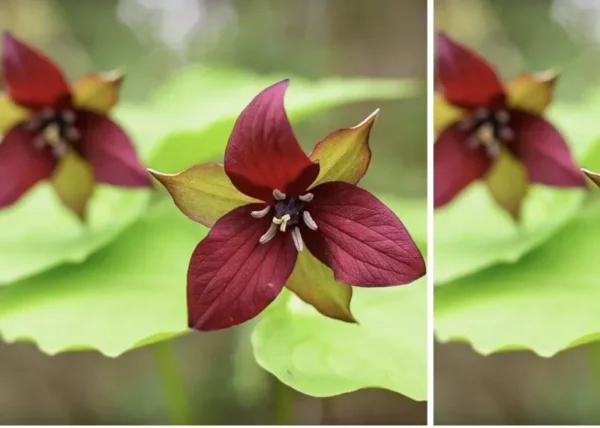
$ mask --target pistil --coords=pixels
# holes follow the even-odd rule
[[[499,153],[502,145],[514,138],[514,131],[510,128],[509,124],[511,117],[509,112],[503,109],[495,110],[490,110],[486,108],[479,108],[474,112],[472,116],[459,123],[459,128],[471,134],[467,141],[468,147],[475,150],[480,147],[484,148],[488,156],[492,158],[496,157]]]
[[[67,109],[57,111],[49,108],[45,108],[36,116],[27,121],[24,126],[28,130],[37,134],[33,142],[35,148],[40,150],[49,145],[55,158],[60,159],[65,155],[68,148],[71,144],[81,138],[81,134],[75,126],[76,116],[74,111]]]
[[[303,221],[308,228],[314,231],[319,228],[310,214],[305,208],[305,204],[313,200],[314,194],[308,193],[295,197],[293,196],[289,197],[284,193],[277,189],[273,190],[274,203],[260,210],[252,211],[251,216],[255,218],[263,218],[272,210],[274,211],[271,223],[268,230],[258,239],[261,244],[269,242],[276,236],[278,229],[285,234],[289,229],[295,246],[298,252],[303,251],[304,246],[299,225]]]

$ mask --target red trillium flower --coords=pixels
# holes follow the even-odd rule
[[[493,67],[476,53],[442,34],[438,37],[436,55],[436,78],[439,91],[436,97],[434,114],[437,139],[434,149],[434,199],[436,208],[444,206],[474,180],[483,179],[495,201],[517,221],[522,201],[531,182],[560,187],[585,187],[584,176],[575,165],[565,141],[557,129],[541,116],[551,101],[556,75],[543,75],[523,74],[507,84],[503,84]]]
[[[169,191],[178,207],[190,218],[212,228],[193,253],[188,272],[188,318],[190,327],[200,330],[215,330],[237,325],[256,316],[274,300],[285,286],[326,316],[348,322],[355,322],[350,310],[351,286],[374,287],[406,284],[424,275],[425,268],[422,256],[408,232],[394,213],[371,194],[355,185],[364,175],[371,160],[368,139],[376,112],[356,127],[335,131],[320,142],[309,156],[303,152],[295,137],[285,111],[283,99],[288,83],[287,79],[265,89],[243,111],[235,124],[225,152],[224,166],[213,163],[197,165],[178,174],[152,173]]]
[[[95,182],[127,187],[150,187],[151,182],[146,170],[137,157],[131,141],[122,129],[106,115],[117,102],[121,76],[102,76],[89,73],[70,87],[60,69],[46,55],[5,33],[3,45],[2,68],[6,93],[0,100],[0,129],[4,134],[0,146],[0,208],[11,205],[39,181],[49,179],[63,203],[82,219]]]

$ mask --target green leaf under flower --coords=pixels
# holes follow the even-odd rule
[[[62,205],[49,183],[41,183],[27,194],[13,207],[0,211],[0,288],[22,278],[30,276],[64,263],[80,263],[98,249],[109,243],[136,220],[146,207],[150,196],[150,191],[117,188],[108,186],[98,186],[90,202],[87,221],[83,223],[72,213]]]
[[[565,349],[600,339],[600,318],[598,314],[600,266],[597,261],[598,237],[596,233],[600,216],[600,203],[596,202],[578,215],[574,220],[543,245],[523,258],[516,264],[499,265],[447,284],[437,290],[435,294],[435,324],[437,338],[442,341],[468,341],[479,353],[486,354],[502,350],[529,349],[542,356],[549,357]]]
[[[207,231],[204,227],[189,220],[169,201],[165,200],[149,212],[110,245],[102,249],[81,264],[60,266],[39,275],[22,280],[0,290],[0,335],[6,342],[33,341],[44,352],[50,354],[71,350],[96,350],[108,356],[116,356],[135,347],[184,333],[187,329],[185,294],[187,265],[193,249]]]

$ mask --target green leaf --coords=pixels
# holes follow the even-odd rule
[[[369,387],[380,387],[400,393],[416,400],[426,400],[426,365],[427,361],[426,326],[426,281],[420,280],[414,284],[399,287],[368,289],[355,287],[352,310],[360,325],[349,324],[327,318],[286,290],[261,318],[252,336],[256,359],[261,366],[275,375],[279,380],[305,394],[321,397],[335,395]]]
[[[527,253],[547,240],[570,220],[580,208],[585,192],[581,190],[554,189],[534,185],[525,201],[522,223],[517,224],[494,204],[484,185],[477,183],[472,185],[447,207],[437,210],[434,217],[435,243],[435,284],[440,285],[499,263],[514,263]]]
[[[164,200],[112,243],[90,257],[85,263],[71,266],[61,266],[36,276],[13,284],[0,290],[0,334],[8,342],[23,340],[35,342],[41,350],[49,354],[78,349],[95,349],[108,356],[116,356],[134,347],[154,342],[187,331],[186,312],[186,271],[192,251],[206,232],[205,228],[189,220],[175,208],[171,201]]]
[[[91,200],[87,224],[83,224],[61,204],[50,185],[44,183],[37,186],[25,196],[13,207],[0,211],[0,229],[2,233],[0,244],[0,287],[63,263],[79,263],[95,251],[111,241],[138,217],[147,205],[151,193],[146,190],[129,190],[106,186],[98,186]]]
[[[600,204],[596,203],[581,213],[568,225],[545,244],[522,259],[519,263],[511,265],[500,265],[450,283],[435,291],[435,324],[437,337],[444,342],[453,340],[470,342],[475,350],[483,354],[512,349],[530,349],[542,356],[551,356],[564,349],[600,339],[600,318],[598,310],[600,299],[600,265],[597,259],[599,242],[597,233],[600,216]]]
[[[368,387],[380,387],[400,393],[416,400],[425,400],[427,380],[426,370],[427,356],[427,294],[426,280],[423,278],[413,284],[397,287],[371,289],[355,287],[351,310],[360,324],[349,324],[327,318],[286,290],[264,314],[255,329],[252,338],[256,360],[261,366],[271,372],[283,382],[303,393],[314,396],[330,396]],[[389,197],[381,198],[395,208],[411,233],[420,236],[425,236],[425,203],[414,201],[409,205]],[[420,216],[415,215],[418,209]]]
[[[132,126],[140,128],[139,123],[145,124],[142,152],[150,155],[149,166],[162,172],[177,172],[194,164],[221,157],[235,121],[243,109],[264,88],[288,76],[259,76],[241,71],[200,67],[193,67],[174,76],[158,90],[150,107],[125,106],[120,113]],[[378,99],[392,99],[414,96],[423,90],[417,82],[386,79],[357,79],[335,78],[313,81],[298,77],[293,77],[286,99],[286,109],[292,121],[298,121],[319,111],[349,102]]]

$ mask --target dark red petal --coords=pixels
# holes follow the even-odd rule
[[[250,216],[251,211],[262,208],[261,204],[251,204],[233,210],[220,219],[196,248],[192,256],[188,272],[188,285],[187,294],[189,326],[202,331],[215,330],[238,325],[256,316],[263,310],[277,297],[293,270],[297,254],[290,234],[278,232],[274,239],[264,244],[259,243],[259,237],[267,231],[271,223],[271,218],[256,219]]]
[[[74,145],[75,149],[91,164],[96,181],[113,185],[128,187],[151,187],[150,176],[137,156],[134,146],[124,130],[106,116],[83,110],[77,110],[76,128],[80,131],[81,137]]]
[[[32,109],[55,106],[70,102],[70,92],[69,85],[58,66],[42,53],[36,49],[16,39],[9,33],[5,33],[4,38],[2,65],[6,91],[11,99],[16,103]]]
[[[237,189],[249,196],[266,201],[272,201],[272,192],[275,188],[289,195],[297,195],[305,191],[319,175],[319,165],[311,162],[296,140],[284,108],[284,95],[289,83],[288,79],[266,88],[245,108],[237,120],[227,145],[224,162],[225,171]]]
[[[510,124],[515,134],[514,140],[508,146],[525,165],[531,182],[561,187],[586,187],[584,176],[574,161],[565,140],[556,128],[540,116],[520,111],[512,111]]]
[[[436,208],[440,207],[448,203],[467,186],[473,181],[482,177],[491,165],[491,161],[482,148],[474,149],[469,147],[467,142],[468,134],[460,130],[458,124],[449,127],[439,135],[438,139],[434,146],[434,204]]]
[[[315,232],[304,226],[302,233],[306,245],[312,254],[333,270],[336,280],[348,284],[358,286],[386,286],[410,283],[425,274],[425,267],[422,255],[407,230],[393,212],[370,193],[351,184],[342,182],[329,182],[318,186],[311,190],[315,197],[307,208],[318,227]]]
[[[483,106],[493,106],[504,102],[504,90],[503,85],[492,66],[474,51],[456,42],[444,34],[438,34],[435,60],[436,70],[436,80],[440,91],[446,100],[460,107],[470,109]]]
[[[0,144],[0,208],[8,206],[15,202],[32,187],[41,180],[49,178],[55,167],[56,162],[49,150],[45,149],[38,150],[34,147],[33,140],[35,136],[18,125],[7,132]]]

